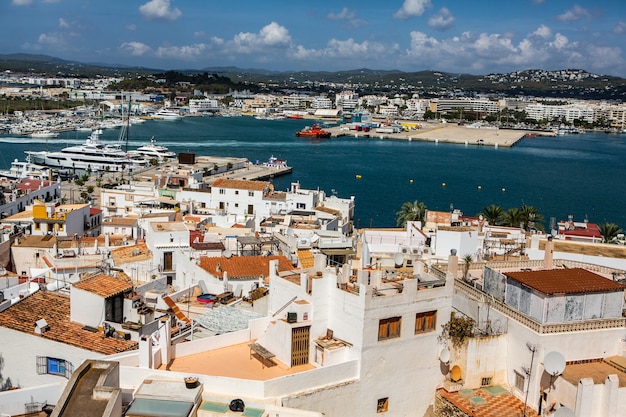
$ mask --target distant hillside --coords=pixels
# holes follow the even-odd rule
[[[487,95],[496,96],[533,96],[595,99],[626,100],[626,79],[590,73],[580,69],[567,69],[552,71],[532,69],[504,74],[473,75],[467,74],[455,74],[432,70],[411,72],[395,70],[373,70],[364,68],[345,71],[272,71],[261,69],[243,69],[235,67],[209,67],[198,70],[189,69],[174,71],[136,67],[115,66],[103,64],[90,64],[68,61],[45,55],[9,54],[0,56],[0,70],[7,70],[60,76],[87,77],[98,75],[134,78],[162,74],[183,74],[193,79],[204,73],[220,77],[223,85],[231,86],[253,85],[269,91],[286,90],[321,92],[334,92],[345,89],[353,89],[362,94],[374,93],[397,94],[418,94],[424,97]],[[223,78],[230,78],[233,85],[224,82]]]

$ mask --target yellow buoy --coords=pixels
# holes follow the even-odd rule
[[[483,189],[482,188],[481,184],[480,186],[479,184],[477,188],[479,189],[477,190],[479,190]]]
[[[507,191],[506,190],[504,187],[500,190],[503,192]]]
[[[409,182],[412,183],[413,183],[413,179],[410,179]]]
[[[355,178],[356,176],[356,179],[360,179],[363,177],[359,174],[356,174]]]
[[[443,184],[442,182],[442,187],[445,187],[446,185],[445,181]]]

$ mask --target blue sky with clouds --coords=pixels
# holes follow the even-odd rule
[[[435,70],[457,73],[483,74],[540,68],[547,69],[581,68],[591,72],[626,77],[626,0],[575,1],[553,0],[384,0],[321,0],[311,1],[289,0],[126,0],[0,0],[0,53],[40,53],[77,61],[144,66],[162,69],[197,69],[220,66],[277,70],[323,70],[332,71],[362,68],[414,71]]]

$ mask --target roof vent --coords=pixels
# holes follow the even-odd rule
[[[38,320],[35,323],[35,328],[34,330],[36,334],[42,334],[49,330],[50,326],[46,323],[48,322],[43,318]]]

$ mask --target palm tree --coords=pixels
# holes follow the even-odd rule
[[[538,207],[530,206],[523,204],[520,209],[520,213],[521,213],[526,230],[528,230],[532,227],[542,231],[545,229],[542,223],[544,220],[544,216],[538,212]]]
[[[481,214],[490,225],[497,225],[500,220],[502,219],[503,211],[502,207],[494,204],[484,207],[482,213],[479,213],[480,216]]]
[[[397,225],[402,227],[406,226],[406,223],[410,221],[424,221],[425,219],[426,207],[424,203],[415,200],[414,202],[406,202],[402,205],[400,210],[396,213],[397,217]]]
[[[519,227],[520,223],[524,222],[524,218],[523,218],[522,214],[518,208],[509,208],[502,216],[503,221],[503,225],[513,227]]]
[[[602,237],[602,243],[613,243],[616,239],[618,234],[622,233],[622,229],[618,225],[614,223],[605,223],[598,226],[599,231]]]
[[[466,281],[468,276],[470,266],[473,261],[473,256],[470,254],[466,254],[463,258],[463,263],[464,261],[463,268],[463,280]]]

